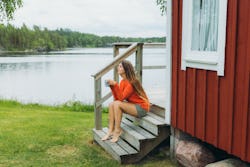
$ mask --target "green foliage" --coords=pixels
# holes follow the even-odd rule
[[[166,4],[167,0],[156,0],[157,5],[160,7],[161,15],[165,15],[166,13]]]
[[[85,105],[83,104],[79,101],[69,101],[60,106],[58,107],[62,107],[65,110],[80,112],[93,112],[94,110],[94,106],[92,105]]]
[[[16,9],[20,7],[22,7],[23,2],[21,1],[23,0],[0,0],[0,21],[5,20],[5,19],[9,20],[13,19],[13,15]]]
[[[105,36],[101,37],[96,35],[72,31],[68,29],[49,30],[46,28],[43,29],[38,26],[33,26],[33,29],[29,29],[24,23],[21,28],[17,28],[10,24],[6,25],[0,24],[0,49],[26,51],[24,50],[43,51],[62,50],[66,48],[81,47],[107,47],[112,45],[112,43],[119,42],[165,42],[165,37],[139,38],[125,38],[114,36]]]
[[[81,103],[83,102],[77,101],[69,101],[63,104],[58,106],[58,107],[63,109],[65,110],[79,112],[93,112],[94,110],[94,106],[89,104],[90,105],[86,104]],[[104,113],[108,113],[108,109],[107,107],[103,107],[102,112]]]
[[[10,100],[0,99],[0,106],[2,105],[10,107],[15,107],[24,108],[24,107],[32,109],[36,109],[40,108],[41,109],[45,109],[49,110],[53,109],[65,111],[80,112],[94,112],[94,106],[90,104],[83,104],[82,102],[78,101],[69,101],[63,104],[59,105],[52,106],[39,104],[37,103],[33,103],[23,104],[19,102],[14,100]],[[103,107],[103,113],[108,113],[108,109],[107,107]]]

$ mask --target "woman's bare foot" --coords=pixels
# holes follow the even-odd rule
[[[110,139],[111,135],[112,137],[114,132],[109,132],[104,136],[103,136],[101,140],[104,141]]]
[[[110,141],[114,143],[118,141],[121,134],[122,134],[122,130],[118,131],[120,132],[114,132],[112,139]]]

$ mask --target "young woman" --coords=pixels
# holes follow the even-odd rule
[[[109,128],[108,132],[102,139],[102,140],[106,140],[112,138],[110,142],[117,142],[122,132],[122,130],[120,126],[123,112],[139,118],[140,118],[146,115],[149,110],[150,106],[150,104],[147,96],[141,84],[137,78],[136,77],[134,69],[132,65],[129,61],[125,60],[124,60],[117,66],[118,73],[122,78],[119,85],[116,81],[110,80],[105,81],[109,84],[109,85],[112,91],[115,101],[111,102],[109,105]]]

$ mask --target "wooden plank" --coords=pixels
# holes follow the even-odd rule
[[[154,43],[143,43],[145,49],[146,48],[164,48],[166,47],[166,43],[159,43],[161,42],[157,43],[156,42]],[[126,48],[132,44],[134,43],[130,42],[120,42],[118,43],[113,43],[113,46],[115,46],[119,48]]]
[[[101,130],[99,130],[93,129],[94,135],[94,139],[98,144],[102,146],[102,148],[112,155],[113,158],[119,161],[121,161],[120,156],[127,155],[128,153],[124,150],[116,143],[112,143],[109,141],[102,141],[101,138],[106,134]]]
[[[136,149],[139,150],[140,150],[140,146],[141,140],[145,140],[146,138],[137,132],[126,125],[127,124],[121,123],[121,128],[123,129],[123,133],[122,133],[121,137],[125,140]]]
[[[143,118],[145,119],[138,119],[132,116],[125,114],[123,114],[125,118],[126,118],[130,120],[136,124],[146,129],[152,133],[156,135],[158,135],[158,129],[157,125],[153,124],[155,123],[149,122],[152,120],[148,119]]]
[[[132,129],[134,130],[143,136],[147,139],[152,139],[156,137],[150,133],[142,128],[133,124],[133,123],[128,120],[124,118],[123,117],[122,122]]]
[[[151,112],[150,112],[146,115],[148,115],[156,120],[160,121],[162,124],[165,124],[165,119]]]
[[[245,7],[242,8],[242,9],[238,11],[238,22],[237,26],[238,30],[237,35],[238,33],[237,40],[237,50],[236,55],[237,53],[236,59],[235,74],[234,101],[234,109],[233,118],[234,116],[233,125],[233,134],[232,151],[234,155],[240,156],[241,152],[242,144],[241,140],[242,136],[242,127],[243,117],[243,112],[242,103],[244,103],[242,97],[242,95],[244,95],[245,84],[244,83],[244,65],[245,60],[244,59],[246,53],[243,52],[245,52],[244,41],[246,40],[245,37],[246,30],[243,23],[244,18],[243,14],[245,14]],[[243,4],[239,1],[238,3],[239,7]]]
[[[245,71],[246,69],[245,77],[246,85],[245,93],[244,91],[245,95],[243,98],[243,100],[245,100],[243,105],[245,106],[243,115],[242,132],[242,148],[241,157],[243,160],[247,160],[247,152],[249,152],[249,150],[247,148],[247,144],[248,142],[249,144],[250,140],[247,140],[248,135],[250,130],[249,128],[250,122],[248,122],[248,117],[250,110],[250,97],[249,99],[250,93],[250,52],[250,47],[249,49],[250,43],[250,18],[250,1],[248,0],[247,1],[245,0],[243,5],[245,5],[246,11],[245,21],[246,23],[245,28],[246,26],[245,32],[246,30],[245,34],[248,34],[247,39],[245,44],[246,52],[245,56],[246,62],[246,66]],[[250,162],[250,157],[248,161]],[[248,75],[247,73],[248,70]]]
[[[244,86],[242,84],[242,87],[245,87],[244,92],[241,97],[242,97],[242,105],[239,107],[242,107],[243,114],[242,115],[242,126],[241,131],[242,129],[241,146],[241,158],[245,160],[247,155],[246,156],[248,150],[248,153],[250,151],[245,148],[247,148],[247,142],[249,142],[250,142],[249,140],[247,141],[247,136],[250,130],[248,128],[248,124],[250,124],[248,121],[249,109],[249,88],[249,75],[246,74],[248,73],[245,73],[244,78],[245,79]]]
[[[129,154],[135,154],[139,152],[136,150],[128,144],[128,143],[121,139],[120,138],[117,142],[118,145],[122,148]],[[103,130],[106,134],[108,132],[108,128],[104,127],[106,128],[103,128]]]
[[[112,96],[112,92],[110,92],[107,94],[98,101],[96,102],[96,106],[100,106],[101,105],[108,99]]]
[[[154,118],[149,115],[147,115],[142,118],[140,119],[145,120],[152,123],[153,124],[158,126],[163,125],[165,125],[165,122],[159,121],[158,120]]]
[[[147,48],[166,48],[166,43],[144,43],[144,47]]]
[[[130,42],[119,42],[117,43],[112,43],[112,45],[117,47],[118,48],[123,47],[127,48],[128,47],[132,44],[134,43]]]
[[[207,71],[205,70],[197,70],[197,72],[196,79],[197,77],[196,84],[196,105],[196,113],[195,120],[196,118],[195,132],[196,136],[200,139],[205,140],[205,122],[206,104],[206,78]]]
[[[143,120],[146,121],[152,125],[160,126],[161,125],[165,125],[165,122],[160,121],[152,117],[148,114],[145,116],[141,118],[136,118],[133,116],[126,114],[126,117],[133,121],[137,121],[138,122]]]
[[[149,140],[143,141],[141,149],[139,154],[141,158],[140,159],[146,155],[161,143],[169,137],[170,133],[170,127],[166,127],[167,126],[163,127],[160,128],[163,128],[159,131],[161,131],[160,135],[156,138],[152,140]]]
[[[239,115],[239,120],[236,122],[234,122],[234,125],[241,125],[241,130],[236,127],[237,131],[240,131],[241,136],[233,136],[236,137],[237,142],[241,139],[240,145],[239,143],[236,144],[239,146],[237,147],[242,146],[240,148],[241,152],[239,154],[242,159],[245,159],[246,155],[246,149],[247,131],[247,124],[248,118],[247,120],[248,110],[248,95],[249,81],[247,72],[249,68],[248,65],[248,59],[249,55],[247,55],[248,41],[246,34],[250,33],[248,25],[249,25],[249,17],[245,17],[248,15],[250,9],[249,6],[250,5],[249,1],[244,0],[239,2],[239,9],[238,28],[239,32],[238,37],[238,42],[237,55],[241,55],[236,57],[236,63],[237,61],[236,70],[236,79],[235,77],[236,82],[235,86],[236,90],[235,95],[235,104],[234,121],[236,121],[235,116],[236,110]]]
[[[217,146],[218,132],[218,93],[219,79],[216,72],[209,71],[207,74],[207,87],[206,112],[206,134],[205,134],[207,142],[214,145],[215,146]]]
[[[135,59],[135,67],[138,77],[138,78],[141,84],[142,82],[142,76],[143,70],[142,72],[143,66],[143,43],[141,43],[137,45],[137,47]]]
[[[247,126],[247,114],[248,106],[247,102],[248,98],[248,76],[246,72],[247,70],[247,48],[250,46],[247,46],[247,37],[246,35],[248,31],[248,27],[247,26],[249,18],[247,16],[246,18],[249,8],[245,5],[248,5],[248,1],[238,1],[238,5],[240,9],[238,12],[237,31],[238,29],[237,48],[236,64],[235,81],[235,89],[234,93],[235,97],[234,99],[233,132],[233,137],[232,150],[233,154],[245,159],[246,154],[246,150]]]
[[[109,150],[109,149],[108,145],[101,141],[100,137],[95,134],[94,133],[94,137],[93,135],[95,141],[107,152],[116,160],[119,162],[121,162],[121,160],[120,156],[113,151]]]
[[[245,149],[246,153],[246,158],[245,160],[249,162],[250,162],[250,135],[249,130],[250,132],[250,55],[249,57],[250,53],[250,47],[247,48],[248,62],[248,84],[249,82],[248,89],[248,117],[247,115],[248,120],[247,123],[248,121],[247,136],[247,141],[246,145],[247,145]],[[250,30],[249,32],[250,26],[250,22],[248,19],[248,42],[247,46],[250,46]],[[248,18],[250,18],[250,10],[248,10]]]
[[[154,104],[153,103],[150,107],[150,112],[155,114],[165,119],[165,108],[159,106]]]
[[[113,70],[113,75],[114,81],[120,82],[119,81],[119,76],[116,66],[115,66]],[[119,55],[119,49],[120,48],[116,47],[116,45],[113,45],[113,58],[114,58]]]
[[[166,66],[162,65],[157,65],[153,66],[143,66],[144,71],[145,70],[150,69],[150,70],[153,69],[166,69]]]
[[[95,97],[94,101],[95,101],[94,105],[95,115],[95,127],[97,130],[101,130],[102,128],[102,115],[101,111],[102,109],[102,105],[98,104],[100,105],[97,105],[97,102],[101,100],[101,78],[100,78],[94,81],[94,87]]]
[[[114,150],[116,154],[120,156],[129,154],[124,150],[116,143],[111,142],[108,140],[102,142],[105,143],[111,148],[107,148],[109,149],[112,148],[113,152]],[[102,130],[96,130],[94,129],[95,134],[99,137],[100,140],[103,136],[105,136],[105,132]],[[106,145],[105,147],[107,147]]]
[[[218,137],[219,138],[218,143],[219,148],[226,150],[230,153],[231,152],[232,136],[233,126],[232,128],[233,113],[234,91],[234,83],[235,65],[236,45],[237,13],[237,0],[228,0],[227,24],[226,40],[225,63],[225,73],[224,77],[220,77],[219,80],[219,117],[218,119],[220,120],[218,126],[219,126]]]
[[[99,79],[101,77],[116,66],[117,65],[123,60],[130,56],[132,54],[137,50],[137,43],[133,43],[132,45],[128,47],[125,51],[116,56],[116,58],[106,66],[102,69],[97,72],[96,74],[92,75],[95,79]]]
[[[181,70],[181,57],[182,35],[182,1],[179,1],[179,20],[178,25],[179,23],[178,32],[178,38],[179,36],[178,43],[178,81],[178,98],[177,96],[178,104],[178,110],[177,117],[178,121],[177,122],[178,128],[184,131],[186,130],[185,124],[185,120],[186,114],[185,116],[186,110],[186,75],[186,71]]]
[[[132,135],[130,136],[134,136],[132,137],[136,138],[136,140],[142,140],[146,139],[146,137],[135,131],[135,130],[128,126],[124,123],[122,121],[121,126],[124,131],[124,132],[128,132],[128,133]]]
[[[173,16],[172,17],[172,99],[171,103],[172,108],[171,113],[171,126],[175,127],[176,129],[177,125],[177,117],[178,103],[177,99],[178,89],[177,90],[178,84],[178,47],[181,47],[179,46],[178,45],[178,26],[179,26],[178,22],[179,18],[178,19],[179,13],[178,15],[179,11],[178,5],[179,1],[178,0],[172,1],[173,5],[172,11]]]
[[[249,86],[248,90],[249,88],[249,92],[248,95],[249,93],[248,102],[248,129],[247,127],[248,132],[250,131],[250,70],[249,73]],[[247,142],[246,153],[247,151],[246,155],[247,153],[246,158],[246,159],[249,163],[250,161],[250,150],[249,152],[250,148],[250,133],[248,133],[247,132]],[[249,60],[249,64],[248,68],[250,66],[250,62]],[[250,51],[249,47],[248,50]]]
[[[195,134],[195,102],[196,104],[195,98],[196,82],[196,69],[189,68],[188,70],[187,68],[187,95],[185,95],[189,98],[186,98],[186,132],[194,136]]]

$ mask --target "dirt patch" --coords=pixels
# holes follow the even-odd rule
[[[65,146],[54,146],[48,149],[47,152],[50,155],[58,157],[67,157],[76,155],[78,151],[79,150],[75,147],[67,145],[63,145]]]

